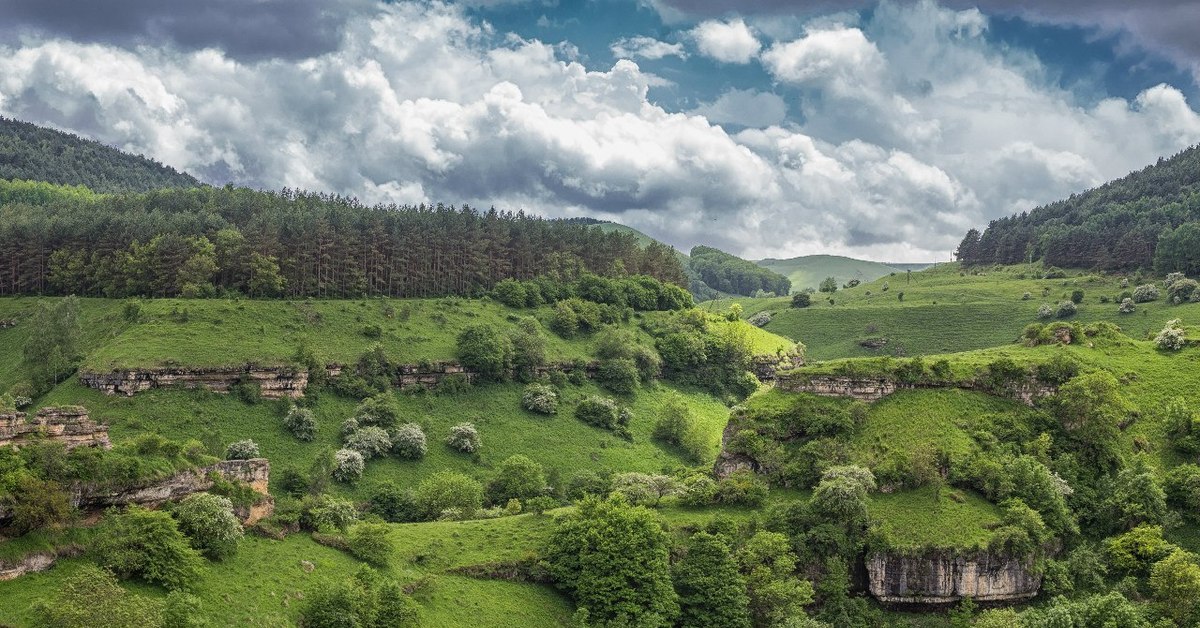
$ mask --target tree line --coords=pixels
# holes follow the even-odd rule
[[[1193,253],[1200,220],[1200,146],[1195,146],[1120,179],[1080,194],[1020,214],[991,221],[983,232],[971,228],[956,251],[957,259],[965,264],[1014,264],[1037,260],[1053,266],[1110,270],[1128,270],[1154,267],[1159,273],[1200,271],[1200,257]]]
[[[791,281],[786,277],[759,265],[711,247],[697,246],[690,251],[690,267],[706,285],[718,291],[746,296],[754,296],[760,292],[768,292],[780,295],[787,295],[791,288]]]
[[[121,297],[201,297],[236,294],[258,297],[303,297],[338,298],[369,296],[418,297],[484,294],[502,279],[528,279],[543,276],[572,280],[586,273],[608,276],[646,275],[668,284],[687,284],[675,250],[658,242],[641,247],[633,234],[604,232],[588,226],[493,209],[484,212],[465,205],[368,206],[352,198],[290,190],[264,192],[232,187],[159,190],[140,194],[90,195],[73,188],[48,192],[43,185],[0,181],[0,218],[0,295],[34,294]]]

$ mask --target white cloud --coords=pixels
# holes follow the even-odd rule
[[[1111,99],[1085,107],[1060,88],[1044,83],[1036,58],[995,48],[983,37],[987,23],[977,12],[884,4],[867,24],[824,21],[763,53],[762,64],[779,83],[776,93],[735,88],[687,113],[671,113],[647,99],[648,88],[662,81],[628,60],[590,71],[563,47],[506,35],[448,5],[400,1],[350,22],[337,50],[307,60],[238,62],[215,50],[126,49],[58,40],[30,40],[16,48],[0,48],[0,113],[66,128],[200,174],[210,180],[275,188],[291,186],[355,195],[367,201],[472,203],[564,216],[585,215],[621,220],[681,246],[704,242],[755,257],[827,252],[901,260],[945,259],[967,228],[1124,174],[1200,139],[1200,118],[1178,90],[1164,84],[1147,90],[1134,100]],[[718,122],[750,127],[731,136]],[[804,112],[789,123],[783,116],[789,109]]]
[[[742,64],[749,63],[758,53],[761,48],[761,43],[748,25],[740,17],[727,21],[709,20],[701,23],[690,31],[701,54],[724,63]]]
[[[615,57],[632,59],[638,57],[655,60],[670,56],[686,59],[687,56],[681,43],[669,43],[650,37],[637,36],[618,39],[609,46]]]
[[[762,92],[751,89],[745,90],[731,89],[722,93],[714,102],[702,104],[691,112],[703,116],[711,122],[719,124],[727,123],[751,127],[763,127],[781,124],[787,119],[787,105],[781,97],[771,92]]]

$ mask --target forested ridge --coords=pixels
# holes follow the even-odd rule
[[[1041,259],[1047,265],[1118,270],[1153,267],[1160,272],[1180,271],[1194,273],[1200,269],[1200,147],[1195,146],[1122,178],[1083,193],[1016,215],[992,221],[983,233],[973,229],[968,232],[957,250],[958,261],[968,264],[1012,264]]]
[[[34,180],[66,185],[81,185],[100,193],[125,192],[142,192],[164,188],[196,187],[202,184],[193,177],[145,157],[128,154],[95,141],[28,123],[0,117],[0,179]]]
[[[503,278],[526,279],[544,275],[571,279],[585,272],[607,275],[645,274],[669,283],[685,285],[683,272],[673,248],[656,243],[641,248],[633,234],[607,233],[587,226],[492,209],[483,213],[467,206],[367,206],[351,198],[286,190],[277,193],[227,187],[160,190],[143,194],[94,195],[80,188],[58,188],[44,184],[0,181],[0,294],[72,294],[92,296],[211,296],[227,292],[259,297],[356,297],[364,295],[411,297],[482,294]]]
[[[786,277],[752,262],[732,255],[715,248],[704,246],[697,246],[692,249],[690,255],[690,267],[705,284],[718,291],[746,296],[752,296],[763,293],[772,293],[786,296],[791,290],[791,281]]]

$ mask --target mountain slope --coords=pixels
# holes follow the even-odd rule
[[[1028,212],[992,221],[983,233],[972,228],[958,248],[957,258],[965,264],[1015,264],[1040,259],[1049,266],[1109,269],[1149,268],[1153,264],[1158,272],[1198,269],[1197,260],[1181,260],[1167,254],[1171,249],[1191,249],[1188,231],[1200,230],[1200,147],[1195,146],[1122,178],[1064,200],[1036,208]],[[1167,242],[1173,245],[1188,242],[1188,246],[1159,246],[1164,233],[1170,233]],[[1183,233],[1171,233],[1187,223],[1195,223]]]
[[[0,118],[0,179],[11,179],[42,181],[65,185],[82,185],[101,193],[124,192],[141,192],[165,188],[186,188],[202,185],[193,177],[145,157],[132,155],[96,142],[58,131],[11,119]]]
[[[811,255],[787,259],[766,259],[756,262],[761,266],[787,277],[791,280],[793,292],[809,288],[815,289],[824,278],[832,276],[841,285],[855,278],[864,283],[890,274],[907,270],[876,262],[831,255]]]

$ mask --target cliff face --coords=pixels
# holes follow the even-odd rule
[[[1041,575],[1033,573],[1030,560],[981,552],[958,555],[946,551],[938,550],[915,556],[906,556],[877,553],[867,559],[868,585],[870,593],[881,602],[899,604],[952,604],[967,596],[978,602],[1017,602],[1035,597],[1041,585]]]
[[[260,367],[248,365],[238,367],[185,368],[161,368],[138,370],[119,370],[106,373],[90,372],[81,372],[79,376],[82,384],[110,395],[119,394],[130,396],[136,393],[154,388],[174,387],[189,388],[203,388],[224,394],[240,381],[248,381],[258,385],[262,396],[269,399],[302,397],[309,377],[307,371],[293,367]]]
[[[977,391],[1009,398],[1033,406],[1038,399],[1056,394],[1057,389],[1033,380],[1020,383],[1000,392],[972,382],[960,382],[909,384],[898,383],[888,377],[810,376],[799,374],[782,374],[776,384],[779,389],[787,392],[808,393],[824,396],[847,397],[870,403],[877,401],[899,390],[911,390],[925,388],[957,388]]]
[[[18,447],[34,438],[44,438],[65,443],[68,449],[83,446],[97,446],[106,449],[111,449],[107,426],[98,425],[91,420],[86,409],[78,406],[45,407],[36,413],[31,421],[24,412],[0,414],[0,447],[10,445]]]
[[[730,441],[737,433],[736,421],[730,420],[723,431],[720,451],[714,465],[713,475],[718,479],[723,479],[735,472],[741,470],[758,471],[758,465],[754,459],[744,454],[730,452],[728,446]]]
[[[91,511],[101,510],[109,507],[136,504],[154,507],[168,501],[176,501],[194,493],[203,492],[212,488],[214,476],[247,484],[264,497],[259,504],[243,509],[237,513],[246,525],[250,525],[273,512],[273,501],[267,492],[270,467],[268,459],[259,459],[222,461],[208,466],[182,471],[164,479],[117,489],[106,489],[89,485],[76,486],[72,488],[72,505],[82,510]],[[0,519],[5,519],[11,514],[0,507]]]

